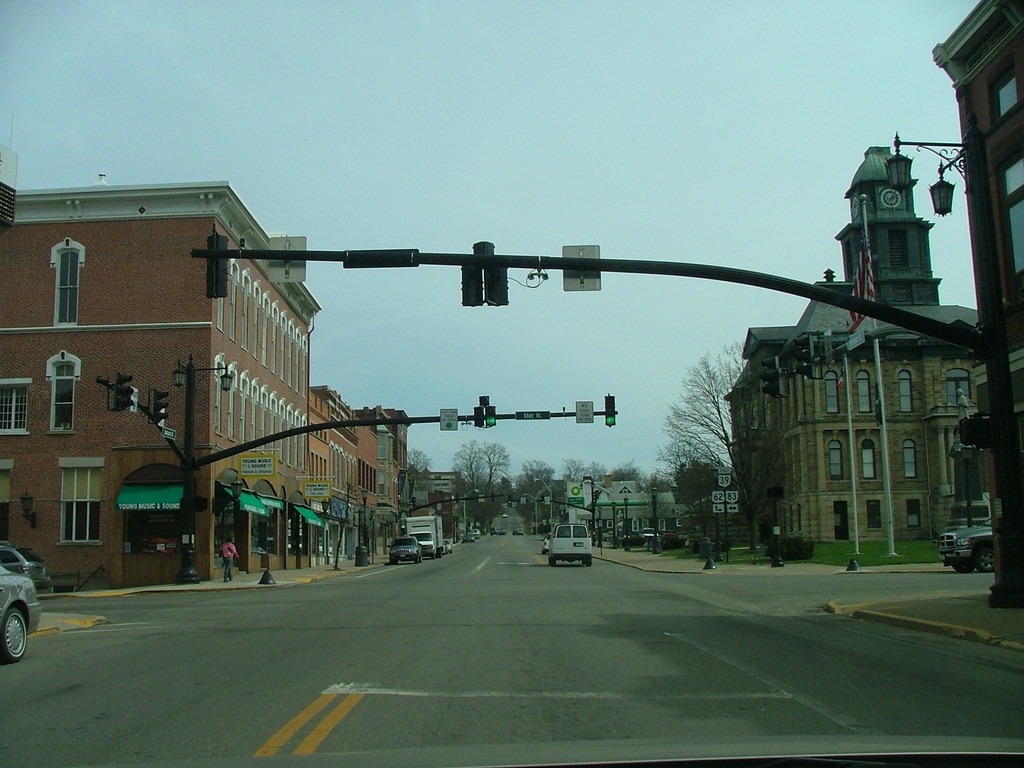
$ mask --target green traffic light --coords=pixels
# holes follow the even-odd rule
[[[616,416],[612,415],[605,415],[605,424],[610,427],[615,426],[616,422]]]
[[[496,426],[497,419],[493,416],[488,416],[485,420],[485,427],[492,427]]]

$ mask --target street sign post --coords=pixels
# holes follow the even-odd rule
[[[458,409],[441,408],[440,411],[440,431],[458,431]]]
[[[593,423],[594,419],[594,406],[593,401],[577,401],[575,408],[575,417],[577,423]]]

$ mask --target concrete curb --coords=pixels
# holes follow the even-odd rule
[[[30,638],[40,637],[60,633],[58,632],[80,629],[86,629],[95,626],[110,623],[106,617],[98,616],[78,616],[76,615],[55,619],[55,624],[50,626],[42,627],[29,635]]]
[[[1024,651],[1024,643],[1008,639],[988,631],[972,627],[907,616],[875,609],[871,607],[879,603],[863,603],[851,605],[842,605],[836,601],[831,601],[825,606],[828,612],[903,628],[924,631],[949,637],[961,638],[1018,651]]]

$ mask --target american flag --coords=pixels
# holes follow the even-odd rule
[[[869,252],[866,234],[862,239],[859,263],[853,286],[853,296],[873,301],[876,297],[875,284],[872,261]],[[864,319],[864,315],[850,309],[851,322],[848,331],[855,331]]]

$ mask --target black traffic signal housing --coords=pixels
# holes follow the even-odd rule
[[[959,424],[959,437],[962,444],[981,449],[992,448],[993,442],[992,424],[990,417],[976,415],[960,419]]]
[[[815,375],[815,360],[816,350],[815,339],[813,335],[804,335],[794,340],[796,365],[793,370],[796,373],[812,379],[817,378]]]
[[[135,404],[136,392],[135,388],[129,384],[133,379],[133,375],[127,374],[117,373],[115,383],[113,387],[114,398],[112,411],[122,411],[131,407]]]
[[[481,306],[485,304],[492,306],[504,306],[508,304],[508,286],[507,267],[488,265],[462,265],[462,306]],[[477,256],[494,257],[494,244],[483,241],[473,245],[473,253]]]
[[[168,414],[168,400],[169,392],[156,389],[150,389],[150,419],[157,427],[163,427]]]
[[[491,405],[487,405],[484,407],[485,419],[485,425],[487,428],[496,426],[497,419],[495,406]]]
[[[228,260],[221,258],[207,257],[206,288],[206,298],[223,298],[228,296],[227,282],[228,270]],[[227,236],[217,233],[215,227],[213,232],[207,239],[207,250],[227,250],[228,246]]]
[[[617,413],[614,396],[609,394],[605,396],[604,416],[605,420],[605,425],[609,427],[615,426]]]
[[[479,405],[474,407],[474,426],[478,428],[483,428],[487,426],[493,426],[486,423],[488,409],[493,414],[493,407],[489,403],[489,396],[479,396]]]
[[[482,306],[484,302],[483,271],[480,267],[473,265],[462,265],[462,306]]]
[[[782,392],[781,371],[778,356],[771,358],[767,358],[761,361],[762,365],[768,370],[761,374],[761,379],[764,383],[761,388],[762,392],[774,398],[782,398]]]

